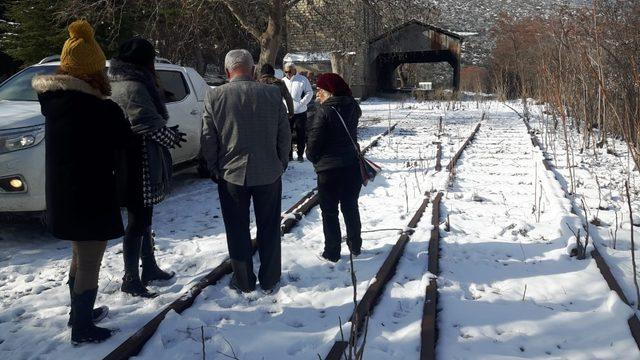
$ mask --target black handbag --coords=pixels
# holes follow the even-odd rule
[[[331,107],[337,114],[346,132],[354,147],[359,163],[362,180],[362,183],[365,187],[370,181],[374,180],[375,176],[381,171],[381,167],[370,160],[365,158],[361,152],[359,147],[355,141],[351,136],[344,120],[340,113],[333,107]]]

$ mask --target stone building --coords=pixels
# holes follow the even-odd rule
[[[453,87],[458,89],[462,38],[454,33],[415,21],[410,21],[390,31],[383,32],[382,17],[369,5],[365,1],[351,0],[341,1],[338,7],[334,1],[326,0],[303,0],[287,14],[286,29],[286,51],[290,59],[298,59],[296,64],[304,70],[316,73],[331,71],[340,73],[351,86],[356,97],[368,97],[381,90],[389,89],[393,81],[393,73],[399,64],[412,63],[448,62],[453,70]]]
[[[355,94],[360,96],[366,92],[364,57],[367,53],[368,41],[381,33],[381,18],[371,6],[360,0],[348,0],[340,1],[340,6],[336,6],[336,1],[318,0],[302,0],[287,14],[286,29],[286,52],[293,58],[298,58],[297,65],[308,71],[319,72],[327,72],[334,71],[340,73],[350,84]]]

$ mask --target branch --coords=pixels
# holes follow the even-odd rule
[[[242,13],[241,8],[239,4],[233,1],[229,0],[212,0],[212,2],[220,2],[224,4],[230,11],[238,21],[243,28],[257,40],[259,41],[261,37],[262,33],[256,26],[247,21],[247,19]]]
[[[283,8],[285,12],[285,13],[290,9],[297,5],[301,0],[289,0],[284,3]]]

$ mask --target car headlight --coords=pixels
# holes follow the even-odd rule
[[[16,129],[4,130],[0,131],[0,154],[24,149],[38,145],[45,137],[45,129],[44,125]]]

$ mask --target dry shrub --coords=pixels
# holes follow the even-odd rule
[[[640,2],[633,0],[613,0],[609,1],[595,1],[588,7],[558,7],[549,18],[530,18],[518,20],[502,15],[493,31],[496,47],[492,55],[490,72],[492,84],[495,91],[507,98],[535,98],[551,106],[552,116],[560,120],[562,125],[580,131],[584,138],[578,146],[580,151],[606,145],[607,136],[625,138],[636,165],[640,164],[640,156],[638,135],[640,118]]]

